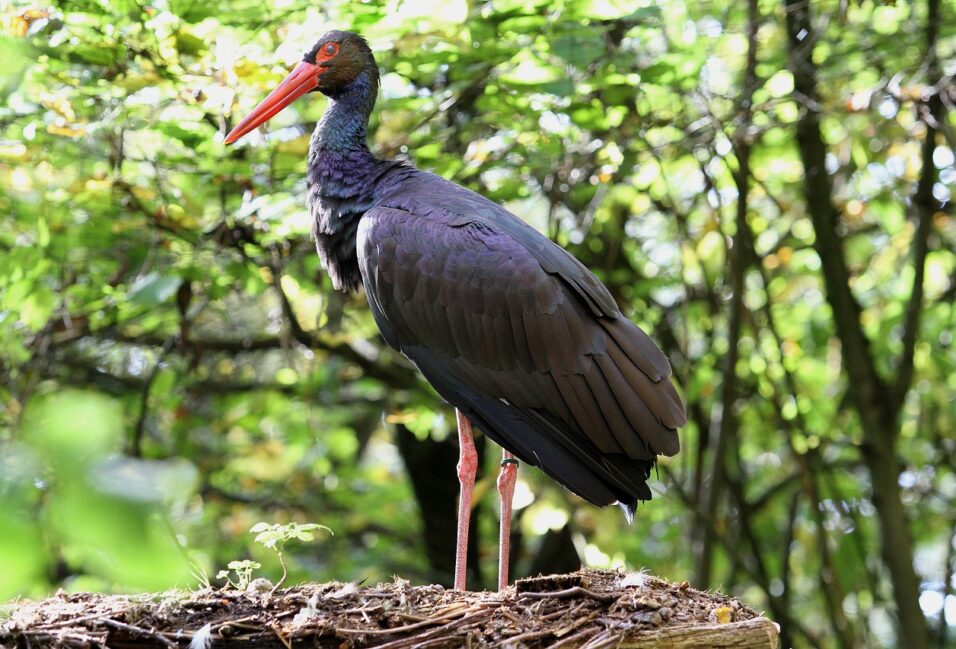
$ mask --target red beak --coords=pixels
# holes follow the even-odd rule
[[[240,138],[266,122],[302,95],[318,86],[319,76],[324,70],[317,65],[302,61],[289,74],[282,82],[237,125],[232,129],[225,139],[225,144],[232,144]]]

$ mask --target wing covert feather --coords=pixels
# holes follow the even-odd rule
[[[601,489],[608,488],[623,503],[647,494],[646,475],[657,454],[676,454],[679,445],[675,429],[684,422],[684,409],[670,380],[671,369],[665,357],[645,333],[604,304],[599,291],[590,297],[589,281],[606,290],[582,265],[581,277],[554,271],[559,248],[540,235],[530,238],[536,249],[491,225],[433,211],[426,214],[379,206],[366,213],[359,224],[359,263],[372,312],[387,342],[413,359],[444,398],[493,429],[484,432],[593,502],[606,500]],[[605,487],[578,490],[576,478],[558,475],[569,460],[557,457],[563,453],[578,456]],[[546,452],[517,437],[531,430]],[[627,475],[626,466],[637,467],[642,479]]]

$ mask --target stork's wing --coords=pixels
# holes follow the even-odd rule
[[[618,501],[628,505],[651,496],[645,481],[658,454],[673,455],[679,447],[676,429],[685,422],[684,409],[670,379],[671,370],[666,358],[642,330],[617,314],[611,301],[612,316],[597,315],[603,297],[588,298],[588,286],[604,287],[585,267],[541,235],[531,236],[536,250],[494,221],[440,210],[410,210],[377,207],[364,214],[359,229],[357,255],[372,312],[387,342],[412,359],[439,393],[476,423],[490,437],[524,461],[533,464],[586,499],[602,505]]]

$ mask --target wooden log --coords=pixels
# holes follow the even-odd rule
[[[743,649],[778,649],[778,629],[776,624],[763,616],[744,621],[725,624],[693,625],[637,633],[632,639],[628,639],[616,646],[622,649],[696,649],[733,647]]]

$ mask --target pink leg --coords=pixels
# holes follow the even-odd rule
[[[460,484],[460,498],[458,516],[457,546],[454,589],[463,591],[466,589],[466,573],[469,527],[472,505],[472,498],[478,461],[477,454],[473,439],[471,424],[464,414],[456,409],[459,436],[460,452],[460,458],[457,467],[457,472]]]
[[[510,452],[503,450],[501,468],[497,481],[497,487],[501,498],[499,544],[499,572],[498,585],[499,591],[508,587],[509,579],[510,539],[513,495],[517,478],[518,462]]]

